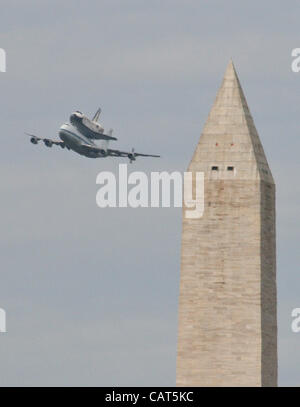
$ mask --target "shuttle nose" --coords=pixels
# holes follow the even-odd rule
[[[77,111],[73,113],[72,114],[70,117],[70,121],[71,123],[75,123],[78,122],[81,118],[82,120],[83,114],[81,112]]]

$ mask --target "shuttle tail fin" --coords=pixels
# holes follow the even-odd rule
[[[92,120],[93,121],[97,122],[99,119],[99,117],[101,113],[101,108],[99,108],[95,114]]]

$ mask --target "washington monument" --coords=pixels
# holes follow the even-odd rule
[[[232,61],[230,61],[220,88],[187,171],[204,173],[204,195],[205,205],[203,217],[189,220],[183,213],[178,342],[177,363],[177,386],[277,386],[277,321],[276,298],[276,245],[275,222],[275,186],[269,166]]]

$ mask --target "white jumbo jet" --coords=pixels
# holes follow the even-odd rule
[[[34,144],[39,144],[37,143],[42,140],[47,147],[52,147],[52,145],[58,145],[69,150],[72,150],[81,155],[91,158],[101,158],[110,156],[115,157],[129,157],[130,162],[135,161],[137,156],[148,157],[161,157],[158,155],[153,155],[137,153],[132,148],[131,152],[127,152],[108,148],[109,141],[118,139],[112,136],[113,129],[111,129],[104,135],[104,129],[98,121],[101,111],[99,107],[92,120],[79,111],[72,113],[70,117],[70,123],[66,123],[61,126],[59,130],[59,136],[61,140],[53,140],[46,138],[41,138],[34,135],[25,133],[31,137],[30,141]],[[101,145],[97,145],[93,140],[101,140]]]

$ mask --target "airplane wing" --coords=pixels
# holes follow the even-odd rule
[[[107,154],[106,150],[100,148],[96,146],[94,146],[87,144],[81,144],[80,147],[85,150],[85,151],[90,153],[94,153],[98,154],[99,153],[103,155],[103,156],[107,156]]]
[[[136,160],[136,157],[140,156],[145,157],[161,157],[158,155],[154,155],[138,153],[135,152],[133,148],[131,152],[120,151],[120,150],[107,149],[107,150],[100,148],[96,146],[92,146],[87,144],[83,144],[82,143],[81,148],[85,149],[88,152],[99,153],[104,157],[108,156],[117,157],[128,157],[130,161],[131,162]]]
[[[133,152],[135,151],[129,152],[127,152],[118,150],[108,149],[107,151],[109,155],[113,156],[126,157],[133,155],[137,157],[137,156],[150,157],[160,157],[159,155],[145,154],[139,153]]]
[[[108,149],[107,152],[107,154],[111,156],[122,157],[127,157],[131,160],[129,161],[134,161],[136,157],[140,156],[145,157],[154,157],[158,158],[161,156],[157,155],[147,154],[139,153],[135,152],[133,148],[131,152],[127,152],[118,150]]]
[[[160,155],[146,154],[141,153],[137,153],[134,152],[129,154],[133,154],[136,158],[137,156],[146,157],[151,157],[160,158]]]
[[[38,144],[39,141],[43,141],[46,146],[48,147],[52,147],[52,145],[58,145],[62,147],[63,148],[65,147],[65,143],[62,141],[56,140],[52,140],[47,138],[43,138],[33,135],[34,134],[24,133],[32,138],[29,140],[34,144]]]

